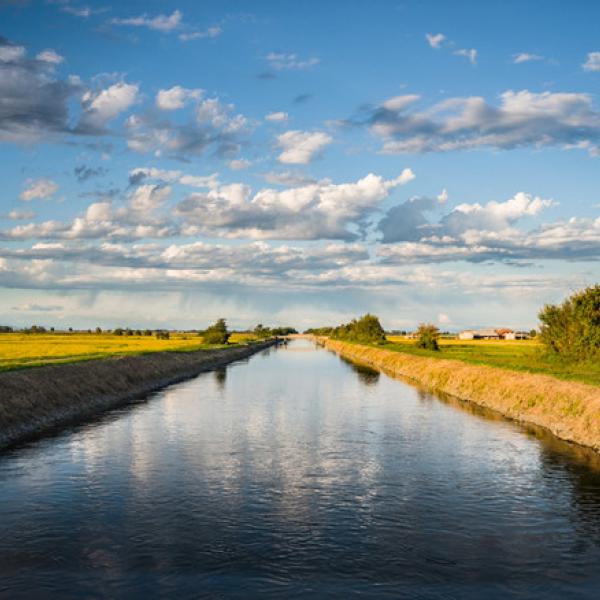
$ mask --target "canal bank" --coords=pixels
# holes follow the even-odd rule
[[[189,352],[159,352],[143,355],[114,357],[77,363],[44,366],[0,373],[0,449],[48,430],[91,417],[104,411],[144,396],[163,387],[195,376],[202,372],[221,367],[237,360],[246,358],[276,343],[276,339],[265,342],[216,350],[204,350]]]
[[[480,365],[473,365],[454,360],[421,357],[383,349],[328,339],[324,339],[319,342],[326,348],[346,358],[381,370],[393,376],[403,377],[419,384],[432,391],[438,391],[498,412],[509,418],[523,423],[545,428],[560,439],[592,448],[600,453],[600,389],[583,383],[563,381],[544,375],[524,373]]]

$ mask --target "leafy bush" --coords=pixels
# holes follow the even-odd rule
[[[538,315],[542,324],[539,337],[548,351],[571,360],[584,360],[597,357],[600,353],[600,284],[596,284],[572,295],[559,305],[545,305]]]
[[[438,339],[439,337],[439,330],[435,325],[427,323],[423,323],[418,326],[417,333],[418,337],[416,343],[417,347],[434,351],[439,351]]]
[[[353,319],[350,323],[341,325],[332,331],[331,338],[369,344],[380,344],[386,341],[385,333],[378,319],[375,315],[367,314],[357,320]]]
[[[225,319],[217,319],[217,322],[206,329],[202,335],[205,343],[210,344],[227,344],[230,334],[227,329],[226,323]]]
[[[265,327],[261,324],[258,324],[253,331],[253,333],[257,338],[261,339],[265,339],[272,336],[271,330],[267,327]]]

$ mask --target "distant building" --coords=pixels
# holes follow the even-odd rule
[[[523,331],[513,331],[505,335],[504,339],[509,340],[523,340],[531,338],[529,332]]]
[[[495,329],[480,329],[478,330],[465,330],[459,333],[458,338],[461,340],[490,339],[500,339],[500,336]]]

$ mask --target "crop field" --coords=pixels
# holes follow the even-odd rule
[[[141,354],[162,351],[189,351],[219,347],[203,344],[202,336],[192,333],[170,333],[170,339],[158,339],[154,336],[125,335],[121,336],[108,333],[97,334],[93,333],[46,333],[40,334],[8,333],[0,335],[0,371],[26,367],[94,359],[117,355]],[[230,339],[230,343],[246,343],[254,339],[253,334],[233,333]]]
[[[546,355],[541,344],[534,340],[520,340],[516,341],[500,340],[471,340],[439,339],[440,352],[424,350],[417,348],[416,341],[399,336],[388,336],[388,343],[384,347],[388,349],[423,356],[460,360],[468,363],[486,365],[513,370],[550,375],[562,379],[578,381],[595,385],[600,385],[600,364],[596,361],[572,363],[558,358]]]

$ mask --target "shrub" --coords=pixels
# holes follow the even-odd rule
[[[113,332],[115,334],[113,335],[122,336],[123,334],[123,329],[119,327],[117,328],[115,328]]]
[[[333,330],[331,337],[337,339],[370,344],[380,344],[386,341],[385,333],[378,319],[375,315],[367,314],[357,320],[353,319],[350,323],[341,325]]]
[[[542,324],[539,335],[542,342],[548,351],[568,359],[577,360],[584,360],[597,357],[600,353],[600,283],[570,295],[561,305],[545,305],[538,315]]]
[[[166,340],[170,339],[170,333],[167,331],[157,330],[156,333],[156,337],[157,339]]]
[[[266,327],[265,328],[262,324],[258,324],[253,331],[253,333],[256,337],[260,339],[264,339],[270,337],[272,334],[270,329]]]
[[[145,329],[144,332],[144,336],[152,336],[152,331],[149,329]]]
[[[217,322],[206,329],[202,335],[205,343],[210,344],[227,344],[231,333],[228,332],[225,319],[217,319]]]
[[[417,347],[428,350],[439,351],[438,339],[439,337],[439,330],[435,325],[427,323],[423,323],[418,326],[417,333],[418,338],[416,343]]]

